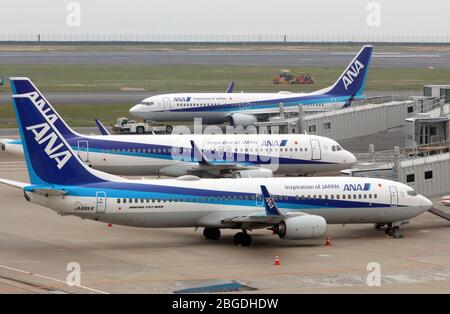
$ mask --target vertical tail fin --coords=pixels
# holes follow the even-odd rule
[[[368,71],[371,59],[373,48],[373,46],[369,45],[364,45],[356,56],[334,84],[332,86],[319,91],[317,93],[327,94],[331,96],[346,96],[353,97],[362,95],[364,90]]]
[[[10,80],[13,96],[13,102],[16,114],[17,123],[21,137],[30,178],[31,184],[47,184],[76,185],[104,181],[101,177],[103,173],[88,168],[73,151],[63,135],[71,132],[71,130],[42,95],[28,78],[11,78]]]

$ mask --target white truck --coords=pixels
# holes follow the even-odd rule
[[[161,124],[155,123],[151,123],[146,121],[142,122],[136,122],[135,120],[131,120],[126,117],[119,117],[116,121],[112,126],[113,132],[118,133],[135,133],[139,134],[150,133],[166,133],[170,134],[174,128],[170,125]]]

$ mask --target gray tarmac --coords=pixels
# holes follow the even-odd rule
[[[235,231],[225,230],[221,239],[217,241],[207,241],[202,238],[201,231],[190,228],[160,229],[145,229],[115,226],[109,227],[104,224],[68,216],[62,217],[48,209],[26,202],[20,190],[1,185],[0,193],[0,293],[170,293],[192,282],[200,283],[210,280],[237,280],[256,289],[256,293],[450,293],[450,251],[448,245],[450,238],[450,223],[426,212],[412,220],[400,239],[391,239],[369,225],[331,225],[328,229],[333,245],[325,247],[322,239],[302,241],[282,241],[264,229],[252,232],[254,243],[250,248],[235,247],[231,239]],[[28,177],[24,161],[8,154],[0,153],[0,177],[27,182]],[[381,287],[368,287],[366,280],[368,274],[367,267],[370,262],[378,262],[381,268]],[[77,262],[81,270],[81,287],[69,287],[65,281],[71,270],[68,263]],[[280,256],[281,266],[273,266],[275,256]]]
[[[59,51],[29,52],[0,51],[0,64],[125,64],[168,65],[241,65],[306,66],[338,67],[347,65],[359,49],[357,47],[354,52],[312,51],[193,51],[136,51],[132,52],[112,51],[79,52]],[[378,52],[374,51],[372,66],[385,68],[396,67],[420,68],[432,66],[436,68],[450,68],[450,52]]]

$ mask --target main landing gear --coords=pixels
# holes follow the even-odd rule
[[[252,242],[252,239],[250,235],[245,231],[236,233],[233,238],[234,244],[238,246],[238,245],[245,246],[250,246]]]
[[[252,239],[250,235],[244,230],[241,232],[239,232],[234,235],[233,240],[234,244],[238,246],[244,246],[242,247],[250,246],[252,242]],[[203,233],[204,238],[208,240],[217,240],[221,237],[221,233],[219,228],[204,228]]]
[[[397,225],[396,227],[392,227],[388,228],[385,229],[385,234],[389,235],[391,237],[396,238],[400,238],[404,237],[400,234],[400,229]]]
[[[203,237],[204,235],[205,239],[212,240],[217,240],[220,238],[221,234],[220,229],[218,228],[204,228],[203,233]]]

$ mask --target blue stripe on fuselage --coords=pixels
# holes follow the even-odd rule
[[[189,188],[183,187],[158,185],[154,184],[143,184],[127,182],[102,182],[79,186],[53,186],[50,188],[67,191],[67,196],[86,197],[96,197],[96,192],[100,191],[105,192],[107,197],[113,198],[130,199],[158,199],[165,200],[177,198],[177,199],[189,197],[202,197],[202,201],[197,203],[222,204],[241,206],[257,206],[255,202],[258,202],[258,208],[263,206],[260,194],[258,194],[259,200],[250,199],[256,195],[255,193],[222,191],[218,190]],[[390,207],[390,204],[370,202],[323,199],[303,199],[292,196],[286,196],[272,195],[276,200],[279,207],[295,209],[308,208],[345,208],[378,207]],[[25,188],[26,192],[32,190],[36,186],[30,186]],[[216,200],[218,196],[221,200]],[[214,196],[214,200],[210,198]]]
[[[245,103],[234,103],[220,104],[212,106],[183,107],[177,108],[171,108],[170,110],[152,111],[155,112],[190,112],[211,111],[217,112],[243,110],[249,110],[247,111],[255,110],[273,108],[279,108],[279,103],[282,102],[284,107],[313,104],[319,104],[323,103],[330,104],[348,101],[351,96],[344,96],[334,97],[331,95],[311,95],[309,96],[303,96],[288,98],[283,98],[270,100],[252,101]]]
[[[99,153],[113,155],[129,156],[147,158],[170,160],[175,160],[187,162],[198,163],[197,159],[191,153],[189,156],[181,154],[179,155],[176,154],[172,155],[173,148],[178,152],[187,148],[171,146],[150,144],[136,143],[117,141],[93,139],[85,137],[75,137],[66,139],[71,147],[75,151],[87,151],[83,146],[78,149],[78,141],[88,141],[88,152]],[[233,152],[233,157],[227,160],[227,154],[223,154],[225,158],[219,159],[209,158],[213,164],[230,163],[230,162],[247,165],[271,164],[276,160],[280,165],[289,164],[336,164],[336,163],[317,160],[300,159],[274,156],[273,157],[244,153],[239,153]],[[207,157],[215,155],[212,151],[202,150]],[[20,140],[9,141],[8,144],[12,144],[23,145]],[[286,146],[285,139],[280,143],[280,147]]]

